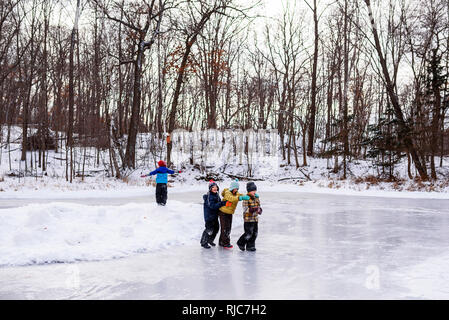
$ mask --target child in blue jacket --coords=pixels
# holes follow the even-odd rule
[[[204,204],[203,206],[205,225],[205,229],[203,233],[201,238],[200,243],[202,247],[207,249],[212,248],[209,246],[213,246],[217,245],[213,242],[219,230],[219,225],[218,216],[219,208],[226,205],[226,201],[221,200],[218,192],[219,190],[217,183],[210,179],[209,185],[209,189],[208,193],[203,195]]]
[[[173,174],[176,172],[172,170],[171,170],[166,167],[166,165],[165,161],[161,160],[157,163],[159,167],[155,170],[146,175],[141,176],[144,177],[150,176],[154,175],[157,175],[156,180],[156,201],[158,205],[166,206],[167,196],[167,178],[168,174]],[[182,171],[178,171],[179,174]]]

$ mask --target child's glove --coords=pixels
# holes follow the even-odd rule
[[[259,198],[259,196],[256,192],[255,194],[255,198]]]
[[[261,215],[263,210],[262,209],[260,206],[257,210],[257,212],[260,216]]]
[[[143,178],[147,177],[147,175],[141,175],[141,178]]]
[[[226,207],[231,207],[232,206],[232,202],[228,201],[226,201]]]
[[[250,200],[250,197],[246,195],[244,196],[239,196],[239,201],[244,200]]]

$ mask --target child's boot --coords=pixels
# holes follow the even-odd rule
[[[243,244],[240,242],[240,238],[237,242],[237,244],[240,250],[245,251],[245,244]]]

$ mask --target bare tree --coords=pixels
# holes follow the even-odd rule
[[[130,63],[134,64],[133,95],[133,100],[131,114],[131,119],[129,124],[128,139],[123,167],[126,168],[135,168],[135,156],[136,140],[138,129],[140,116],[141,94],[142,90],[141,86],[142,72],[145,51],[150,49],[155,41],[157,36],[160,32],[161,24],[164,12],[169,9],[171,1],[165,0],[159,0],[156,5],[156,0],[144,1],[142,5],[132,9],[137,13],[137,17],[131,18],[124,7],[124,2],[118,3],[114,1],[114,7],[119,9],[121,13],[126,19],[121,19],[110,14],[109,9],[102,3],[98,0],[91,0],[101,8],[108,19],[121,24],[129,29],[130,33],[135,37],[137,50],[136,56],[125,60],[120,60],[120,64]],[[149,40],[145,40],[153,23],[154,25]],[[139,17],[144,16],[144,26],[140,27]]]
[[[308,139],[307,152],[309,156],[313,156],[314,152],[315,126],[316,117],[316,113],[317,105],[316,107],[317,93],[317,82],[318,64],[319,44],[320,40],[319,35],[319,25],[318,14],[317,1],[313,0],[313,8],[306,0],[305,2],[313,12],[314,30],[314,48],[313,59],[311,89],[311,101],[309,114],[308,129]]]
[[[181,29],[184,38],[182,48],[179,55],[181,61],[177,69],[177,78],[172,100],[171,108],[169,113],[168,128],[168,134],[170,135],[175,128],[176,115],[182,86],[189,62],[191,62],[190,56],[192,48],[203,29],[212,16],[216,14],[227,14],[227,9],[231,9],[235,10],[236,8],[232,7],[233,0],[213,0],[212,2],[204,0],[199,0],[194,2],[189,1],[185,9],[188,13],[187,22]],[[167,140],[167,163],[171,166],[171,155],[172,145],[169,137]],[[244,12],[243,10],[239,10],[239,12]]]
[[[371,25],[371,30],[374,38],[376,50],[379,58],[388,95],[393,107],[396,118],[397,118],[401,136],[408,151],[410,153],[421,178],[425,180],[428,179],[427,171],[419,158],[412,139],[410,135],[411,129],[405,121],[401,107],[400,107],[398,98],[395,92],[394,84],[391,79],[391,78],[382,49],[376,25],[372,11],[370,0],[364,0],[369,12],[369,17]]]

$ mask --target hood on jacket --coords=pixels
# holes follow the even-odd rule
[[[222,197],[224,197],[227,190],[228,192],[229,190],[230,189],[226,188],[224,189],[223,190],[221,194]]]
[[[225,188],[222,192],[221,195],[224,196],[226,192],[227,191],[234,195],[234,194],[229,188]],[[236,194],[239,194],[238,190]]]

